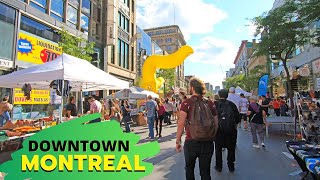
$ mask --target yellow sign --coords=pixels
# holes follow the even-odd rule
[[[50,100],[50,91],[46,90],[33,90],[31,91],[30,100],[27,100],[25,96],[24,97],[24,92],[19,88],[15,88],[14,100],[14,104],[49,104]]]
[[[18,61],[21,61],[25,63],[32,64],[42,64],[53,60],[57,58],[62,52],[62,48],[58,46],[58,44],[48,40],[46,40],[40,37],[21,31],[19,32],[18,51],[18,58],[17,56]]]

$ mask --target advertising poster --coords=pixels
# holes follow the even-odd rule
[[[23,105],[30,104],[49,104],[50,100],[50,91],[48,90],[32,90],[30,95],[30,99],[28,101],[25,95],[24,97],[24,92],[19,88],[15,88],[14,100],[14,104],[25,104]]]
[[[58,46],[58,44],[37,36],[23,31],[19,31],[18,49],[17,64],[19,67],[26,68],[30,67],[34,65],[41,64],[51,61],[55,59],[61,54],[62,54],[62,48]]]

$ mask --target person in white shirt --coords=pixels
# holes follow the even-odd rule
[[[235,88],[233,87],[232,86],[229,90],[229,94],[227,100],[233,102],[237,107],[239,112],[240,101],[241,99],[239,95],[235,94]]]
[[[244,125],[244,129],[245,131],[248,130],[247,127],[247,113],[249,105],[249,103],[247,99],[245,97],[243,93],[241,93],[240,96],[241,97],[240,104],[240,117],[241,121],[243,119]],[[241,122],[240,123],[240,128],[241,126]]]

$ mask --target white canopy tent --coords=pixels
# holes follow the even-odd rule
[[[93,65],[89,62],[85,60],[74,57],[70,55],[65,54],[61,54],[59,57],[52,61],[47,63],[16,71],[7,75],[0,76],[0,87],[13,88],[22,88],[25,83],[30,84],[32,89],[50,89],[50,83],[55,80],[66,80],[70,81],[71,91],[81,92],[84,91],[89,91],[104,90],[109,89],[116,90],[129,88],[129,83],[125,81],[119,79],[101,70]],[[60,115],[60,121],[62,118],[62,109]],[[62,108],[63,102],[61,106]]]
[[[247,92],[242,89],[238,86],[238,87],[235,88],[235,90],[236,94],[240,95],[241,93],[244,94],[245,97],[249,97],[252,96],[252,93]]]
[[[108,89],[112,89],[116,90],[129,88],[129,83],[125,81],[119,79],[107,73],[96,67],[89,62],[66,54],[61,54],[58,58],[50,62],[44,64],[38,65],[11,73],[7,75],[0,76],[0,87],[13,88],[20,88],[26,83],[30,84],[33,89],[50,89],[50,83],[54,80],[62,79],[70,81],[70,84],[72,88],[71,91],[92,91]]]
[[[107,99],[115,99],[113,98],[122,99],[145,99],[150,95],[154,98],[159,98],[159,95],[153,92],[145,90],[145,89],[139,87],[133,86],[128,89],[125,89],[117,92],[113,95],[111,95],[107,96]]]

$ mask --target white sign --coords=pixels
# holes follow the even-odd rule
[[[11,61],[0,59],[0,67],[8,68],[12,68],[13,66],[13,61]]]
[[[316,78],[317,85],[317,89],[320,89],[320,78]]]
[[[309,76],[310,75],[310,71],[309,68],[305,67],[304,68],[300,68],[299,71],[299,75],[305,77],[305,76]]]

